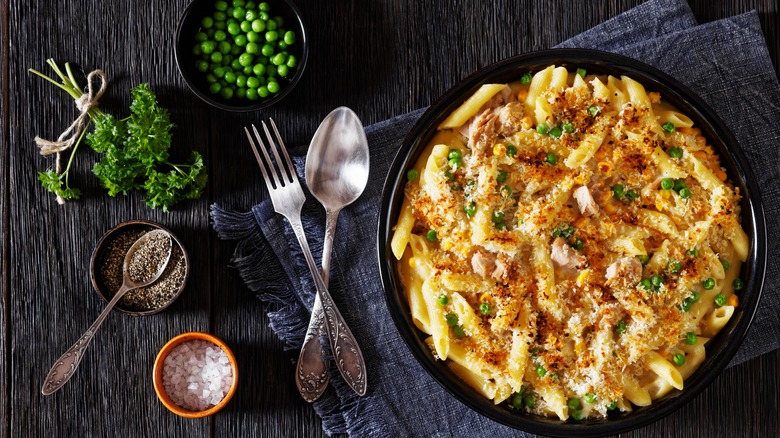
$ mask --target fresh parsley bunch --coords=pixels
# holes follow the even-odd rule
[[[202,157],[198,152],[192,151],[189,163],[177,164],[169,162],[169,149],[171,145],[171,129],[175,126],[171,123],[168,111],[158,105],[156,97],[147,84],[143,83],[131,89],[132,101],[130,107],[131,115],[123,120],[107,114],[100,114],[92,118],[94,130],[86,136],[88,143],[95,152],[103,154],[99,162],[95,164],[93,171],[112,197],[120,193],[127,195],[131,190],[145,190],[147,203],[151,208],[160,208],[167,213],[172,205],[184,199],[195,199],[200,197],[207,181],[207,176]]]

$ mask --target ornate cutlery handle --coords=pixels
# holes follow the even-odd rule
[[[367,384],[365,365],[362,353],[354,337],[332,299],[324,283],[312,256],[304,233],[299,213],[296,217],[287,216],[301,247],[314,280],[323,307],[325,318],[325,324],[330,344],[338,369],[348,385],[359,395],[365,395]]]

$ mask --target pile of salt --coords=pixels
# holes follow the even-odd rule
[[[225,397],[233,382],[232,369],[227,356],[224,350],[211,342],[199,340],[192,340],[183,343],[173,348],[163,362],[163,369],[162,380],[165,391],[172,401],[179,406],[190,411],[201,411],[216,405]]]

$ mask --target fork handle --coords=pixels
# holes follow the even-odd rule
[[[313,258],[306,239],[299,214],[287,216],[300,245],[315,283],[316,289],[322,303],[325,319],[325,327],[327,332],[332,353],[335,359],[337,367],[347,384],[360,396],[365,395],[367,386],[367,378],[364,359],[361,351],[354,337],[336,306],[323,281],[318,268]]]

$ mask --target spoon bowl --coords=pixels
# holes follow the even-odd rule
[[[56,360],[46,377],[41,391],[43,395],[49,395],[55,392],[65,385],[74,374],[93,338],[97,331],[113,308],[128,291],[152,284],[161,276],[168,264],[172,251],[173,244],[170,234],[163,230],[155,230],[141,236],[130,248],[125,256],[123,264],[123,284],[106,307],[91,326],[87,330],[61,357]],[[156,244],[161,241],[165,249],[158,255],[144,252],[147,246]]]
[[[362,193],[368,181],[369,165],[369,152],[367,139],[362,124],[356,114],[348,107],[339,107],[332,111],[321,123],[313,137],[307,155],[305,170],[306,179],[310,192],[326,209],[326,228],[322,253],[322,277],[326,287],[329,280],[330,261],[336,224],[340,210],[355,201]],[[326,389],[329,381],[328,368],[328,359],[323,355],[322,342],[326,337],[323,318],[323,306],[316,295],[309,325],[296,367],[296,384],[302,397],[309,403],[318,399]]]

